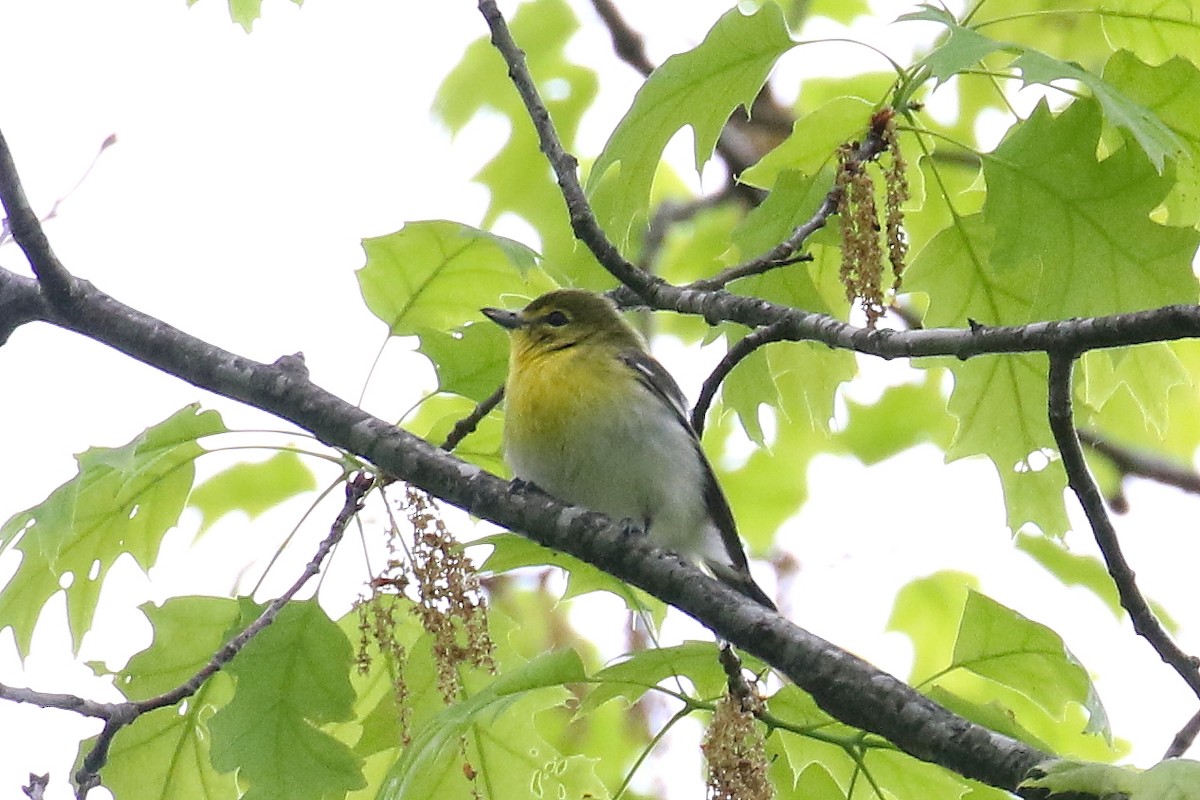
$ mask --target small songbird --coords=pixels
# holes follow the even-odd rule
[[[633,519],[659,544],[706,568],[718,579],[773,611],[775,604],[753,580],[731,510],[689,422],[683,392],[663,366],[649,353],[645,341],[606,298],[588,291],[564,288],[542,295],[517,312],[485,307],[481,313],[509,331],[511,342],[509,371],[506,385],[505,456],[516,477],[529,482],[565,502],[604,513],[615,520]]]

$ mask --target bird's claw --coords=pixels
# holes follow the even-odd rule
[[[630,517],[625,517],[619,523],[623,534],[627,536],[644,536],[646,532],[645,526],[636,520]]]

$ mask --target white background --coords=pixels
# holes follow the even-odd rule
[[[76,183],[106,135],[119,137],[46,229],[65,266],[119,299],[209,341],[259,361],[303,350],[315,382],[355,402],[387,331],[363,309],[352,272],[363,264],[359,239],[396,230],[408,220],[445,218],[475,224],[486,206],[486,191],[468,181],[508,134],[501,121],[480,120],[454,141],[429,115],[436,85],[486,27],[471,2],[310,1],[302,8],[270,0],[251,37],[230,22],[223,2],[207,0],[188,10],[182,1],[0,0],[0,122],[34,208],[43,212]],[[951,568],[975,572],[989,595],[1058,630],[1096,676],[1118,735],[1130,739],[1143,766],[1155,760],[1198,703],[1140,640],[1084,591],[1065,589],[1011,547],[995,476],[982,461],[943,466],[939,451],[920,447],[871,469],[846,459],[820,458],[809,473],[811,500],[779,539],[799,558],[802,570],[784,605],[795,621],[903,676],[909,666],[906,639],[883,631],[895,590],[913,577]],[[279,428],[279,423],[170,378],[81,337],[39,324],[20,328],[0,353],[0,520],[34,504],[74,473],[73,454],[93,445],[116,446],[193,400],[221,410],[230,426]],[[99,658],[115,668],[150,637],[133,605],[175,594],[253,587],[259,573],[235,574],[221,548],[238,547],[250,559],[271,554],[298,516],[291,508],[254,522],[228,519],[191,550],[196,516],[169,537],[150,583],[126,563],[114,569],[120,591],[105,594],[99,623],[76,660],[63,640],[61,603],[52,603],[24,665],[15,657],[11,631],[0,632],[0,681],[47,691],[69,691],[108,701],[118,695],[82,663]],[[1136,484],[1131,492],[1134,514],[1117,522],[1141,583],[1183,623],[1182,645],[1198,653],[1197,610],[1190,590],[1197,549],[1191,501],[1166,489]],[[51,798],[65,798],[75,737],[99,728],[68,713],[0,703],[0,796],[15,796],[29,773],[51,772]],[[616,60],[587,5],[579,9],[587,33],[572,43],[572,56],[602,72],[602,102],[584,124],[584,155],[595,153],[633,95],[639,78]],[[675,0],[650,4],[625,3],[656,59],[697,43],[725,5]],[[384,418],[397,418],[430,382],[428,365],[394,341],[362,404]],[[719,353],[695,353],[666,343],[659,353],[691,391]],[[837,71],[835,55],[802,50],[783,60],[786,75]],[[365,575],[348,557],[334,567],[333,605],[350,601]],[[899,26],[855,34],[872,36],[903,62],[908,48]],[[28,272],[17,248],[0,248],[0,266]],[[267,592],[295,575],[284,563],[267,579]],[[672,779],[672,797],[696,796],[697,784]],[[1076,550],[1090,553],[1090,539],[1077,533],[1068,540]],[[11,553],[0,560],[0,581],[16,567]],[[320,523],[301,532],[301,542],[320,538]],[[603,613],[612,607],[600,600],[578,613]],[[881,374],[903,380],[903,368],[890,364]],[[295,549],[298,564],[312,552],[306,544]],[[681,623],[678,635],[702,635]],[[672,149],[691,152],[685,136]]]

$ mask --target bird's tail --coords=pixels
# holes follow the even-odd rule
[[[737,570],[729,565],[707,559],[706,565],[717,579],[768,609],[772,611],[778,611],[777,606],[754,580],[748,571],[744,572]]]

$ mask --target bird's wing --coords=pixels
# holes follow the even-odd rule
[[[640,382],[656,396],[672,409],[678,423],[690,433],[705,474],[704,501],[709,514],[720,533],[730,564],[737,573],[748,576],[748,563],[731,509],[711,467],[701,448],[699,440],[689,421],[686,398],[673,377],[657,360],[644,351],[631,349],[620,353],[621,360],[634,371]]]

